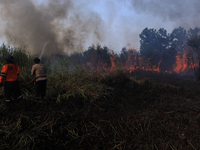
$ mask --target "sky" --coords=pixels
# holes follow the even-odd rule
[[[186,29],[198,27],[200,26],[200,0],[139,0],[61,0],[0,0],[0,24],[0,39],[1,43],[7,43],[10,45],[19,46],[21,47],[26,45],[26,49],[31,53],[40,55],[55,54],[70,54],[76,52],[81,52],[85,50],[93,44],[100,44],[101,46],[105,46],[117,53],[119,53],[123,47],[129,45],[139,51],[140,43],[139,33],[140,34],[144,28],[153,28],[157,30],[161,28],[166,29],[168,33],[171,33],[174,28],[182,27]]]

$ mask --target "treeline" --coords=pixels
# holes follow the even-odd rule
[[[81,53],[74,53],[69,56],[65,56],[61,55],[59,56],[54,56],[57,61],[58,57],[63,59],[69,62],[68,67],[69,71],[72,70],[73,66],[77,64],[77,62],[87,69],[91,70],[95,70],[102,71],[111,70],[115,67],[119,67],[126,66],[125,68],[135,67],[136,69],[138,66],[143,67],[148,67],[151,69],[154,67],[159,65],[162,72],[167,71],[172,72],[177,60],[176,57],[178,55],[182,56],[184,52],[187,52],[186,60],[190,63],[195,61],[193,55],[193,48],[188,44],[188,40],[193,38],[194,35],[199,35],[200,31],[200,28],[189,29],[188,31],[181,27],[174,29],[171,33],[167,33],[167,31],[163,27],[158,30],[145,28],[139,36],[140,38],[140,49],[138,50],[133,49],[134,45],[130,45],[123,48],[120,53],[116,53],[112,50],[105,46],[103,47],[100,45],[92,45],[86,50]],[[48,58],[43,58],[44,62],[48,60]]]
[[[141,58],[145,61],[144,52],[123,48],[120,54],[115,53],[105,46],[93,45],[81,54],[77,53],[70,56],[58,55],[53,58],[42,58],[43,63],[48,67],[48,73],[47,92],[46,99],[36,99],[34,92],[34,84],[27,84],[31,79],[30,71],[34,57],[26,52],[26,48],[13,48],[3,44],[0,48],[0,62],[1,68],[5,61],[5,57],[9,54],[13,54],[15,63],[20,66],[21,71],[19,80],[23,95],[23,101],[16,103],[12,111],[7,112],[4,102],[4,91],[2,87],[0,90],[0,150],[15,149],[36,149],[40,150],[45,149],[106,149],[148,149],[152,146],[152,149],[187,149],[191,148],[195,149],[200,147],[199,142],[199,112],[197,100],[200,97],[199,84],[192,81],[183,80],[175,78],[167,78],[168,83],[154,82],[149,79],[137,79],[131,77],[121,69],[105,74],[98,72],[89,73],[83,68],[84,64],[90,69],[100,69],[97,67],[113,68],[122,63],[130,64],[134,62],[135,58]],[[170,46],[157,53],[166,57],[175,56],[175,54],[183,52],[183,49],[178,50],[178,44],[173,47],[169,42]],[[148,50],[154,50],[154,55],[157,51],[156,45]],[[165,77],[156,75],[153,77],[158,79]],[[147,59],[153,57],[150,61],[154,60],[155,55],[146,58]],[[175,51],[173,55],[167,52],[171,51]],[[149,42],[157,40],[149,38]],[[146,41],[146,45],[150,44]],[[148,28],[143,31],[148,31]]]
[[[175,56],[178,54],[176,53],[180,54],[187,50],[188,51],[192,51],[191,47],[190,47],[187,42],[189,38],[190,39],[195,35],[199,35],[200,31],[200,28],[189,29],[188,31],[181,27],[177,28],[175,28],[171,33],[167,33],[167,32],[168,31],[163,28],[158,29],[160,30],[146,28],[141,32],[140,37],[140,53],[141,57],[145,60],[152,58],[152,64],[158,63],[159,60],[162,54],[162,61],[171,66],[175,63]]]
[[[174,66],[176,63],[176,56],[178,55],[182,56],[182,54],[187,50],[187,55],[185,59],[189,61],[194,61],[193,53],[194,47],[188,44],[188,40],[192,38],[192,41],[197,43],[197,50],[198,48],[198,41],[193,40],[194,35],[198,36],[200,32],[200,28],[196,28],[187,30],[181,27],[174,29],[170,34],[163,28],[158,29],[160,30],[146,28],[139,34],[140,40],[140,50],[133,49],[134,45],[130,45],[123,48],[119,54],[110,49],[106,46],[97,45],[93,45],[81,53],[74,53],[70,56],[62,55],[54,55],[51,59],[48,57],[42,57],[42,63],[44,63],[48,66],[54,66],[55,68],[59,66],[60,60],[64,61],[65,68],[70,72],[78,64],[85,68],[83,69],[102,71],[109,71],[115,68],[121,67],[126,68],[134,67],[140,69],[139,67],[143,68],[150,67],[146,69],[151,69],[156,66],[160,68],[162,72],[167,71],[173,71]],[[23,68],[23,66],[28,64],[29,68],[34,63],[29,59],[34,57],[26,53],[25,48],[14,48],[7,46],[3,44],[0,53],[0,58],[5,58],[8,53],[13,53],[16,63]],[[5,63],[5,59],[0,59],[0,64]]]

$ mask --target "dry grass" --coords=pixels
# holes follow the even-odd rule
[[[22,71],[20,83],[22,91],[24,95],[24,100],[18,103],[14,103],[12,109],[7,110],[3,102],[4,97],[2,87],[0,91],[0,150],[50,149],[86,150],[90,149],[121,150],[143,149],[148,150],[196,150],[200,149],[200,114],[200,84],[197,82],[180,78],[172,75],[156,74],[151,74],[147,72],[136,73],[131,75],[120,69],[110,73],[88,72],[77,65],[73,72],[68,70],[68,62],[62,62],[61,66],[57,65],[48,77],[47,94],[46,99],[37,99],[34,95],[34,84],[27,84],[31,79],[30,68],[32,57],[27,55],[26,60],[27,66],[21,65]],[[5,46],[1,49],[5,56],[8,51]],[[25,55],[20,52],[15,54],[20,57]],[[1,66],[5,62],[0,62]]]
[[[199,84],[195,82],[190,82],[186,80],[174,80],[177,86],[164,82],[156,82],[149,79],[133,79],[127,74],[119,71],[108,74],[101,74],[96,72],[92,74],[74,74],[67,77],[62,80],[55,90],[60,93],[60,102],[54,92],[51,99],[36,101],[30,105],[26,105],[23,110],[21,105],[15,106],[15,110],[8,112],[5,110],[1,111],[0,146],[1,149],[76,149],[152,149],[170,149],[174,150],[183,149],[199,149],[200,118],[199,114],[200,108],[199,95]],[[61,95],[71,95],[67,97]],[[31,101],[26,100],[27,104]]]

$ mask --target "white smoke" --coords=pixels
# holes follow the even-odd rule
[[[167,0],[157,1],[159,0],[122,0],[124,1],[116,0],[96,0],[98,1],[87,0],[83,1],[79,0],[74,1],[70,0],[45,0],[38,2],[31,0],[0,0],[0,9],[1,29],[0,27],[1,34],[0,39],[12,44],[14,43],[18,46],[28,45],[28,51],[34,54],[42,55],[51,54],[69,54],[75,52],[80,52],[86,49],[93,44],[101,44],[102,46],[106,46],[118,52],[129,43],[130,45],[138,50],[140,45],[139,40],[139,35],[145,27],[158,29],[163,28],[170,32],[175,28],[182,27],[186,29],[199,27],[200,15],[200,1],[196,0],[185,0],[181,1]],[[50,42],[44,46],[47,41]]]

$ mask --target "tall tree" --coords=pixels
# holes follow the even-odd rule
[[[200,28],[197,28],[197,27],[193,29],[190,28],[188,31],[188,38],[190,39],[195,35],[200,35]]]
[[[195,70],[195,74],[197,79],[200,80],[200,51],[199,53],[200,47],[200,36],[196,35],[193,35],[192,37],[187,40],[188,45],[191,47],[192,47],[193,50],[198,54],[199,64],[198,68],[199,69]]]
[[[184,47],[188,44],[186,44],[187,40],[188,36],[187,38],[187,33],[185,29],[181,27],[178,28],[175,28],[170,35],[170,47],[176,49],[177,52],[183,52]]]
[[[141,39],[140,40],[140,53],[142,57],[146,60],[152,57],[151,62],[153,65],[157,64],[160,59],[162,51],[163,52],[168,47],[169,43],[169,37],[166,30],[162,28],[157,31],[156,29],[151,29],[145,28],[141,33],[140,35],[139,35]]]
[[[160,28],[157,32],[157,40],[155,44],[157,45],[157,49],[159,52],[163,52],[164,51],[168,48],[169,42],[169,35],[165,29],[164,28]]]

